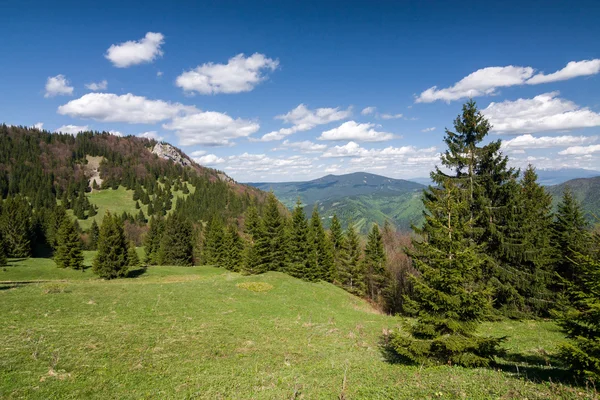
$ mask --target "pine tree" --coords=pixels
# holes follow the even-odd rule
[[[296,278],[307,279],[308,258],[308,227],[305,214],[300,199],[298,199],[292,215],[291,227],[290,230],[288,248],[288,258],[289,262],[288,273]]]
[[[559,252],[556,254],[555,269],[559,276],[568,281],[573,281],[578,279],[575,273],[575,267],[573,263],[576,254],[586,254],[590,244],[590,236],[588,230],[588,224],[585,219],[580,205],[574,197],[569,187],[566,187],[563,194],[562,200],[558,205],[552,229],[553,233],[552,238],[552,245]]]
[[[90,249],[93,250],[97,250],[97,247],[99,235],[100,230],[97,223],[95,219],[94,219],[91,226],[89,231],[89,235]]]
[[[340,268],[341,260],[341,254],[344,244],[343,242],[344,238],[342,229],[341,224],[336,214],[334,214],[331,221],[329,236],[330,241],[332,249],[332,254],[334,266],[334,274],[332,277],[332,281],[337,281],[337,272]]]
[[[286,245],[285,224],[284,219],[279,210],[279,202],[271,191],[267,196],[265,212],[263,217],[262,230],[260,237],[256,240],[256,244],[260,247],[259,254],[263,254],[264,258],[260,262],[264,265],[263,269],[266,271],[286,271]]]
[[[128,245],[127,259],[127,263],[129,267],[136,267],[140,266],[140,261],[139,257],[137,253],[136,247],[134,242],[130,241]]]
[[[24,197],[18,195],[13,197],[8,197],[4,202],[2,209],[2,213],[0,216],[0,225],[3,235],[8,257],[19,258],[23,258],[30,257],[32,252],[32,245],[31,241],[32,233],[32,222],[31,218],[32,212],[30,204]]]
[[[244,248],[244,242],[238,231],[237,227],[231,223],[227,228],[224,238],[223,255],[223,261],[222,263],[224,267],[229,270],[238,272],[242,269]]]
[[[247,209],[245,219],[245,233],[254,237],[259,230],[260,221],[256,207],[252,206]]]
[[[600,259],[593,256],[575,252],[573,260],[572,272],[578,276],[577,281],[567,281],[566,299],[568,302],[565,310],[559,315],[558,323],[569,339],[569,342],[560,346],[559,355],[575,374],[582,378],[590,381],[594,384],[600,383]],[[599,242],[598,237],[595,242]]]
[[[90,203],[88,210],[88,217],[92,217],[97,215],[97,207],[94,205]]]
[[[82,269],[84,268],[83,261],[84,260],[83,255],[82,246],[79,233],[74,223],[68,218],[64,218],[57,235],[57,246],[54,255],[54,260],[58,267],[63,268]]]
[[[164,230],[164,219],[161,217],[156,217],[152,216],[150,220],[149,227],[148,231],[144,239],[144,244],[146,256],[145,257],[145,262],[150,265],[157,265],[159,262],[158,254]]]
[[[2,235],[2,231],[0,229],[0,267],[3,266],[7,265],[7,259],[5,245],[4,240]]]
[[[51,212],[46,229],[46,236],[48,243],[54,250],[58,245],[58,232],[63,223],[64,220],[68,218],[66,211],[63,207],[59,205],[54,208],[53,212]]]
[[[211,265],[220,266],[220,264],[223,260],[225,251],[224,247],[225,243],[225,238],[223,226],[219,217],[215,215],[205,227],[203,244],[202,249],[202,260],[204,264]]]
[[[100,277],[106,279],[112,279],[126,276],[128,269],[128,244],[123,229],[122,223],[118,216],[112,216],[108,211],[104,217],[100,228],[100,232],[98,240],[98,250],[93,262],[92,271]]]
[[[499,352],[498,347],[504,338],[479,337],[475,334],[479,323],[491,306],[489,298],[490,294],[482,281],[482,259],[479,246],[473,241],[472,227],[473,223],[470,206],[470,192],[459,189],[449,178],[441,187],[430,187],[424,198],[426,222],[421,230],[417,230],[423,239],[414,241],[414,249],[411,253],[415,268],[420,272],[420,277],[413,279],[414,297],[407,301],[406,308],[417,315],[417,323],[409,329],[409,335],[398,333],[392,334],[389,346],[398,358],[413,363],[426,363],[455,364],[469,367],[487,366]]]
[[[309,265],[305,279],[314,281],[323,280],[333,282],[334,271],[334,267],[330,241],[325,233],[317,207],[315,205],[309,222],[308,239],[308,247],[309,251],[307,259]]]
[[[373,300],[380,300],[380,297],[386,285],[386,257],[383,246],[383,242],[379,227],[375,224],[368,236],[368,238],[364,253],[364,269],[366,277],[366,284],[369,297]]]
[[[135,221],[140,224],[144,224],[147,222],[146,217],[144,214],[142,209],[141,208],[136,216]]]
[[[189,266],[193,265],[193,245],[192,241],[193,233],[193,229],[189,220],[178,213],[173,213],[166,219],[164,231],[160,244],[160,248],[158,254],[159,264],[166,265]]]
[[[352,223],[348,223],[348,228],[345,233],[345,237],[342,243],[340,267],[338,271],[338,278],[342,287],[349,292],[358,296],[363,296],[365,293],[365,279],[361,257],[360,241]]]

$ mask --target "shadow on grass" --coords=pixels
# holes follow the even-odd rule
[[[126,278],[136,278],[146,273],[147,271],[147,267],[145,266],[141,267],[139,267],[135,269],[130,269],[125,277]]]

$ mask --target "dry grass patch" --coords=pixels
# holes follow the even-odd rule
[[[267,283],[261,282],[245,282],[241,283],[237,283],[239,284],[235,285],[239,288],[248,290],[256,292],[265,292],[269,291],[274,288],[273,287],[272,285]]]

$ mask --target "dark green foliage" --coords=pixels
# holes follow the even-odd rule
[[[337,278],[340,285],[349,292],[358,296],[363,296],[365,293],[365,279],[362,260],[361,259],[361,250],[359,238],[354,228],[352,223],[349,223],[343,239],[340,254],[340,261],[337,273]]]
[[[245,245],[243,240],[239,233],[238,229],[235,225],[231,224],[227,227],[224,237],[224,241],[222,263],[223,267],[229,270],[237,272],[241,271],[243,262]]]
[[[60,206],[56,206],[52,211],[49,216],[47,220],[46,229],[46,239],[49,245],[55,250],[58,245],[58,232],[63,224],[63,221],[68,218],[64,207]]]
[[[253,205],[247,209],[245,219],[245,233],[249,235],[254,237],[260,229],[260,222],[257,209]]]
[[[308,227],[305,214],[300,200],[299,199],[292,214],[291,225],[289,234],[288,253],[288,258],[289,264],[288,269],[288,273],[296,278],[307,279],[308,269]]]
[[[309,223],[308,236],[308,268],[305,279],[316,281],[321,280],[332,282],[335,275],[331,244],[324,230],[319,213],[316,207],[313,210]]]
[[[262,221],[263,228],[261,233],[255,241],[260,248],[259,253],[264,255],[261,261],[264,271],[279,271],[284,272],[286,269],[286,246],[285,223],[284,219],[279,209],[279,202],[272,192],[267,195],[266,206]]]
[[[96,250],[97,248],[98,241],[99,235],[100,230],[98,225],[94,219],[93,221],[89,231],[89,239],[90,249],[92,250]]]
[[[144,214],[142,209],[141,208],[135,218],[135,221],[140,224],[145,224],[147,221],[146,217]]]
[[[103,219],[98,240],[98,250],[93,262],[92,271],[100,277],[106,279],[112,279],[126,276],[128,269],[128,243],[125,237],[122,221],[116,216],[114,216],[107,212]]]
[[[97,214],[97,207],[94,205],[90,203],[88,210],[88,216],[91,217],[96,216]]]
[[[600,383],[600,258],[579,253],[575,253],[573,260],[573,271],[578,277],[577,281],[567,281],[566,300],[567,300],[566,309],[559,316],[558,322],[570,341],[560,346],[560,356],[575,374],[596,384]],[[596,237],[596,246],[600,245],[600,238]]]
[[[23,196],[18,195],[16,196],[7,198],[3,205],[0,217],[0,228],[3,234],[7,256],[17,258],[30,257],[32,253],[32,219],[31,221],[32,210],[30,204]]]
[[[206,225],[203,237],[202,256],[202,262],[207,265],[211,265],[220,266],[226,251],[224,247],[225,243],[225,233],[220,219],[216,216],[211,219],[211,221]]]
[[[329,233],[329,237],[331,245],[333,261],[334,265],[334,273],[332,277],[332,281],[336,281],[338,277],[337,276],[337,272],[340,268],[342,254],[343,242],[344,239],[341,224],[336,214],[334,214],[331,220]]]
[[[129,267],[136,267],[140,266],[141,263],[139,257],[137,253],[135,244],[131,240],[128,245],[127,259],[127,263]]]
[[[166,265],[189,266],[193,265],[193,230],[192,225],[188,219],[184,217],[179,213],[172,213],[165,221],[165,228],[160,242],[160,246],[158,254],[158,260],[160,265]]]
[[[0,229],[0,266],[5,266],[7,263],[7,259],[5,246],[4,242],[3,235],[2,231]]]
[[[157,265],[159,261],[158,255],[161,241],[164,230],[164,219],[161,217],[156,217],[152,216],[149,223],[149,229],[145,237],[144,242],[145,249],[146,255],[145,262],[150,265]]]
[[[54,255],[54,260],[58,267],[62,268],[83,269],[83,259],[82,244],[80,239],[80,235],[76,226],[69,218],[64,218],[56,238],[57,244]]]
[[[378,300],[380,297],[387,284],[387,274],[385,266],[386,262],[386,256],[384,252],[382,237],[378,225],[373,225],[372,229],[368,236],[368,240],[364,252],[364,270],[366,281],[368,296],[373,300]]]

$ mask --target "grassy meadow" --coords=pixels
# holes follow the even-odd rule
[[[260,399],[545,399],[553,398],[593,399],[598,397],[593,389],[577,386],[554,360],[553,355],[563,336],[551,321],[506,321],[483,324],[482,332],[507,337],[508,355],[492,369],[469,369],[447,366],[427,367],[393,364],[386,362],[379,345],[383,333],[391,329],[401,329],[403,319],[380,314],[363,301],[330,284],[306,282],[273,272],[257,276],[244,276],[214,267],[154,267],[133,270],[128,278],[111,281],[98,280],[88,268],[83,272],[57,269],[50,259],[13,260],[0,273],[0,399],[143,399],[147,398]],[[85,252],[88,265],[93,256],[93,252]]]

